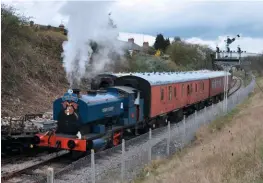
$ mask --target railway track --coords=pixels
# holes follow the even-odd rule
[[[22,162],[17,164],[16,160],[20,158],[26,158],[22,156],[14,159],[11,158],[5,161],[4,165],[2,167],[2,182],[11,183],[25,183],[44,182],[46,179],[46,171],[48,167],[53,167],[55,170],[55,175],[66,173],[70,169],[70,165],[75,163],[71,160],[70,160],[68,151],[62,151],[46,155],[40,155],[37,157],[30,157]],[[237,91],[241,88],[242,84],[242,80],[240,78],[236,78],[234,83],[232,87],[229,91],[229,96],[233,95]],[[112,158],[116,152],[113,154],[106,154],[102,153],[96,157],[97,161],[102,161],[106,158]],[[144,143],[143,141],[138,141],[135,143],[130,145],[127,149],[128,151],[134,147]],[[86,166],[90,166],[87,163]],[[119,154],[122,151],[120,150]]]
[[[1,178],[2,182],[8,182],[12,183],[17,182],[21,182],[25,183],[27,179],[21,179],[21,177],[26,176],[28,175],[28,171],[33,173],[29,173],[33,175],[34,175],[34,171],[39,169],[39,167],[43,167],[51,165],[53,163],[59,162],[63,163],[66,161],[62,160],[61,162],[61,158],[65,157],[65,159],[69,159],[70,158],[66,157],[69,153],[68,151],[61,151],[53,153],[43,155],[39,155],[36,157],[28,157],[24,159],[17,162],[11,161],[10,161],[2,166],[1,173]],[[33,180],[29,180],[29,182],[34,182]],[[19,158],[17,156],[15,160]],[[68,164],[72,162],[66,162]],[[62,165],[65,166],[65,164]]]
[[[229,91],[228,97],[229,97],[239,90],[241,88],[242,84],[242,79],[238,78],[237,79],[236,77],[235,82],[233,86]]]
[[[22,160],[22,161],[26,161],[26,160],[31,158],[32,160],[32,157],[41,156],[42,156],[47,153],[43,153],[35,154],[37,153],[31,154],[32,153],[28,154],[21,155],[6,157],[2,157],[1,164],[1,166],[5,166],[6,165],[18,163]]]

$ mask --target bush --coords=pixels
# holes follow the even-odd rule
[[[156,53],[156,50],[152,47],[150,45],[147,51],[148,54],[153,55]]]
[[[176,64],[169,60],[164,60],[159,57],[147,55],[139,54],[137,54],[133,56],[132,57],[130,60],[130,72],[159,72],[170,71],[174,71],[179,70],[179,68]]]
[[[30,26],[32,27],[34,25],[34,21],[30,21]]]
[[[187,43],[180,41],[174,41],[168,48],[166,52],[170,56],[172,61],[178,65],[183,66],[183,67],[196,70],[205,68],[210,69],[212,68],[212,64],[210,55],[212,52],[212,50],[203,46],[199,45],[195,45]]]
[[[2,25],[1,34],[5,36],[2,37],[2,43],[3,47],[1,48],[5,48],[6,46],[10,46],[10,44],[14,43],[14,40],[21,36],[21,35],[25,33],[24,28],[25,30],[25,26],[24,25],[29,23],[29,18],[18,14],[16,13],[14,8],[13,7],[2,4],[1,11],[1,27]]]
[[[255,71],[258,75],[262,76],[263,74],[263,54],[261,54],[256,56],[252,56],[244,57],[241,61],[241,65],[242,63],[242,61],[247,62],[247,61],[251,62],[251,64],[246,66],[242,66],[242,65],[240,66],[246,70],[251,70]]]

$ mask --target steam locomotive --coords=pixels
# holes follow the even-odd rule
[[[53,104],[53,118],[58,121],[58,126],[56,130],[45,133],[40,133],[35,136],[35,142],[38,146],[69,150],[72,152],[80,152],[84,153],[89,152],[92,148],[96,151],[115,146],[121,143],[121,139],[126,137],[127,134],[137,135],[145,132],[150,128],[156,128],[166,125],[168,121],[175,122],[182,120],[184,114],[188,114],[224,99],[223,98],[224,92],[225,72],[221,71],[214,71],[203,70],[199,71],[188,72],[144,73],[134,73],[112,74],[114,77],[111,84],[105,85],[103,90],[91,90],[82,95],[79,89],[70,89],[62,97],[55,100]],[[231,73],[227,73],[228,77],[228,87],[229,89],[232,81]]]

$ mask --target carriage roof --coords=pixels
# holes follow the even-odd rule
[[[119,73],[121,74],[115,76],[119,77],[124,76],[133,76],[141,78],[147,81],[152,85],[160,85],[172,83],[176,83],[183,82],[199,80],[208,79],[212,78],[221,77],[225,76],[226,72],[222,71],[215,71],[203,70],[198,70],[200,71],[179,72],[167,72],[143,73]],[[231,75],[229,72],[228,75]]]

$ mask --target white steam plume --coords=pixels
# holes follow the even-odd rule
[[[99,2],[81,1],[77,2],[71,1],[65,4],[61,9],[61,13],[68,16],[69,18],[67,26],[68,32],[68,40],[63,43],[63,52],[62,54],[64,67],[67,75],[68,80],[71,86],[74,84],[78,84],[82,78],[86,78],[98,72],[104,71],[107,64],[111,63],[112,61],[108,55],[113,52],[123,55],[123,51],[121,43],[118,39],[118,33],[117,29],[109,25],[109,8],[112,2]],[[98,52],[94,53],[90,45],[90,41],[96,42],[99,46]],[[92,66],[91,63],[91,57],[92,59]]]

